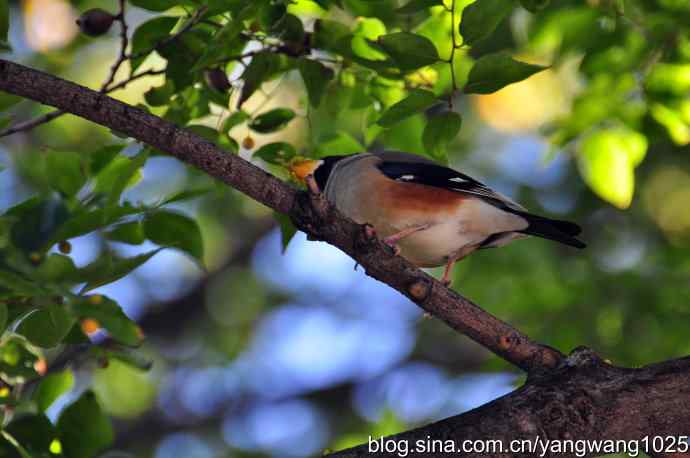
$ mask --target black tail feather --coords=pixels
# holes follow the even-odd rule
[[[520,216],[523,216],[527,221],[529,225],[527,228],[519,232],[530,235],[536,236],[555,241],[580,249],[585,248],[586,244],[574,237],[581,233],[581,228],[576,224],[571,222],[551,219],[527,213],[520,212]]]

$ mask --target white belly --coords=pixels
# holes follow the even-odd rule
[[[474,251],[480,244],[493,234],[514,231],[524,229],[527,225],[524,219],[503,211],[481,200],[466,200],[454,215],[446,215],[443,221],[433,221],[429,228],[415,233],[401,240],[398,244],[401,250],[401,255],[417,265],[423,267],[433,267],[443,265],[452,257],[464,250]],[[415,215],[410,215],[410,219],[400,219],[393,232],[390,227],[385,231],[387,236],[406,228],[431,222],[421,214],[416,222]],[[497,246],[506,244],[515,238],[520,238],[521,234],[514,233],[503,238]]]
[[[462,232],[456,221],[435,225],[425,230],[415,233],[400,241],[398,245],[401,250],[401,255],[416,265],[423,267],[433,267],[444,265],[450,256],[467,246],[480,243],[487,237],[482,234]]]

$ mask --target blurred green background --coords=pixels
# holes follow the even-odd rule
[[[271,211],[166,156],[153,154],[122,196],[127,201],[153,206],[182,190],[209,189],[202,196],[168,205],[198,222],[204,249],[202,264],[180,250],[164,249],[126,277],[92,291],[114,299],[146,336],[138,357],[154,362],[148,372],[114,359],[82,358],[65,384],[71,387],[46,410],[53,421],[64,408],[90,386],[115,427],[114,448],[127,455],[159,458],[308,456],[365,442],[368,436],[394,433],[468,410],[509,392],[523,380],[517,370],[435,319],[428,319],[405,298],[353,268],[354,262],[335,248],[297,234],[282,254],[280,230]],[[462,130],[448,148],[448,164],[524,204],[533,212],[580,223],[588,249],[579,252],[541,239],[519,241],[501,249],[481,251],[455,266],[453,288],[538,341],[567,352],[579,345],[589,346],[616,364],[633,367],[690,353],[690,236],[690,26],[690,3],[680,0],[552,0],[548,5],[516,4],[488,38],[456,52],[455,71],[461,88],[474,61],[486,53],[508,48],[518,59],[551,68],[489,95],[455,94],[453,108],[463,116]],[[426,154],[422,136],[426,120],[440,109],[433,107],[384,130],[370,119],[402,98],[411,86],[427,87],[439,96],[451,88],[449,65],[439,62],[396,80],[372,75],[355,66],[339,72],[326,89],[318,109],[309,107],[301,77],[294,70],[264,85],[243,107],[250,115],[285,106],[298,114],[285,129],[263,135],[241,123],[227,131],[229,149],[287,179],[287,171],[251,156],[260,146],[277,141],[290,142],[301,155],[312,156],[386,148]],[[10,4],[10,53],[4,56],[96,89],[106,77],[120,46],[116,28],[100,39],[81,36],[74,22],[79,13],[94,6],[116,12],[117,2],[26,0]],[[57,175],[46,170],[55,151],[87,156],[107,145],[122,144],[130,157],[142,147],[69,114],[30,131],[3,138],[0,147],[0,211],[34,196],[52,196]],[[373,60],[380,51],[367,41],[391,30],[412,30],[432,40],[442,57],[450,53],[450,16],[444,7],[422,8],[412,16],[393,13],[404,2],[343,0],[341,6],[298,0],[287,7],[309,29],[318,18],[341,22],[354,33],[353,52]],[[112,250],[120,256],[134,256],[155,248],[155,243],[122,244],[97,231],[71,239],[71,257],[78,268]],[[166,80],[160,76],[141,79],[112,95],[162,115],[169,106],[156,106],[144,94]],[[51,109],[1,95],[5,125],[45,113]],[[217,129],[234,110],[235,93],[229,106],[214,105],[200,116],[190,115],[195,124]],[[126,17],[131,30],[159,14],[130,5]],[[37,358],[50,360],[61,351],[27,346]],[[166,60],[152,52],[140,68],[159,68]],[[227,65],[231,81],[239,76],[242,66]],[[3,336],[4,348],[16,337],[10,327]],[[19,393],[17,411],[31,411]],[[179,7],[164,14],[183,15],[192,8]],[[197,81],[198,93],[209,90]]]

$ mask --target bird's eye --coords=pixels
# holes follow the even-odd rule
[[[399,180],[406,181],[411,181],[415,179],[415,176],[410,174],[406,174],[408,175],[403,175],[398,178]]]

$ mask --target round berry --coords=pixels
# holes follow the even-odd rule
[[[100,36],[108,32],[115,18],[111,13],[99,8],[94,8],[83,13],[76,21],[77,24],[82,32],[87,35],[95,37]]]

